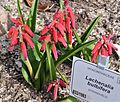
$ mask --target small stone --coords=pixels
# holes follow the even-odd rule
[[[2,98],[0,98],[0,102],[2,102]]]

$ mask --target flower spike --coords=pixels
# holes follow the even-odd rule
[[[75,18],[71,8],[69,6],[67,9],[68,13],[69,11],[69,16],[71,19],[73,29],[75,29]]]

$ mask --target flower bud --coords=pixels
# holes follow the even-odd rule
[[[67,10],[69,14],[69,16],[71,20],[73,29],[75,29],[75,17],[73,13],[71,8],[69,7],[68,6]]]
[[[34,44],[31,39],[29,35],[22,31],[23,40],[24,38],[25,40],[28,44],[29,44],[31,48],[34,48]]]
[[[21,41],[20,46],[24,59],[27,60],[28,56],[27,55],[27,51],[26,46],[24,42],[22,42]]]
[[[46,26],[41,30],[40,35],[42,35],[46,34],[49,30],[47,26]]]
[[[9,30],[7,38],[10,39],[12,36],[15,29],[15,27],[13,25]]]
[[[52,52],[54,56],[54,57],[56,61],[58,57],[57,50],[55,44],[53,44],[52,47]]]
[[[18,37],[17,39],[18,34],[18,30],[15,29],[13,33],[12,38],[10,44],[10,46],[15,46],[18,42]]]
[[[95,46],[91,53],[93,54],[102,46],[102,42],[100,41],[98,41]]]
[[[32,37],[34,37],[34,33],[32,31],[28,26],[29,25],[25,24],[23,26],[25,31]]]

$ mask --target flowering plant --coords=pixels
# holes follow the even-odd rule
[[[113,50],[117,51],[118,49],[114,46],[110,40],[114,35],[109,35],[108,37],[105,35],[103,35],[101,40],[97,42],[94,48],[91,53],[92,53],[93,56],[91,61],[94,62],[95,62],[98,55],[109,56],[113,55],[112,54],[112,50]]]
[[[22,73],[26,81],[32,86],[36,89],[39,90],[43,87],[44,84],[50,82],[50,83],[47,90],[48,93],[53,87],[54,95],[54,101],[58,99],[59,102],[59,96],[57,96],[60,88],[66,88],[66,87],[69,83],[67,79],[64,74],[59,70],[58,66],[66,60],[67,60],[71,61],[71,57],[74,56],[82,56],[85,60],[92,61],[90,60],[95,61],[96,55],[97,57],[99,51],[97,50],[99,49],[101,50],[100,54],[106,55],[111,54],[111,49],[114,48],[111,43],[107,42],[111,37],[109,37],[103,36],[103,41],[96,43],[95,48],[94,47],[93,52],[91,46],[92,45],[96,42],[96,38],[95,40],[88,41],[88,38],[94,28],[96,24],[99,20],[100,18],[99,16],[94,19],[94,20],[87,29],[84,34],[80,37],[76,32],[75,21],[75,17],[73,12],[71,8],[68,4],[68,0],[60,0],[60,9],[59,9],[55,12],[53,16],[53,20],[48,24],[46,24],[40,32],[39,34],[35,32],[36,22],[37,9],[38,1],[40,0],[33,0],[33,4],[31,9],[27,20],[24,19],[23,16],[20,6],[20,4],[19,0],[17,0],[18,10],[19,17],[15,18],[17,19],[11,18],[11,21],[16,25],[11,27],[8,33],[8,37],[10,40],[10,45],[9,50],[13,50],[15,46],[15,45],[19,44],[20,45],[21,53],[22,69]],[[68,100],[75,100],[74,98],[70,97],[66,98],[62,100],[69,102]],[[93,58],[92,58],[91,54],[91,50],[92,52]],[[106,52],[106,48],[108,52],[107,54]],[[56,76],[58,72],[59,76]],[[58,77],[60,78],[62,79],[58,79]],[[75,38],[74,40],[72,39]]]

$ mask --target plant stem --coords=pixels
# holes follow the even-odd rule
[[[17,4],[18,14],[22,19],[22,23],[24,24],[25,23],[23,17],[20,5],[20,2],[21,1],[17,0]]]

